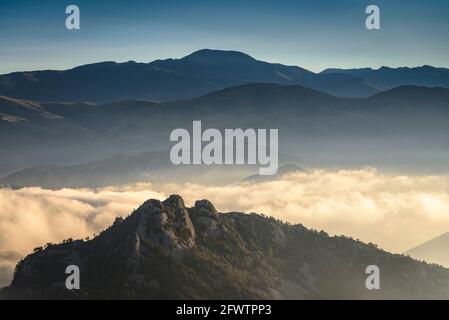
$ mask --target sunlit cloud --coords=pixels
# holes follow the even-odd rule
[[[187,205],[193,205],[196,199],[210,199],[221,212],[235,211],[263,213],[293,223],[301,223],[308,227],[327,231],[331,234],[344,234],[368,242],[372,242],[389,251],[401,252],[449,230],[449,176],[413,176],[386,174],[373,169],[332,171],[318,170],[291,174],[274,181],[259,183],[244,182],[225,186],[210,186],[199,184],[153,184],[147,183],[95,189],[68,189],[52,190],[37,188],[26,188],[18,190],[0,189],[0,252],[14,251],[24,255],[48,242],[58,242],[64,239],[91,237],[110,225],[117,216],[125,216],[149,198],[164,199],[171,194],[180,194],[185,200]]]

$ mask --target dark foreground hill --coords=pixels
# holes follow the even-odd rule
[[[194,207],[187,209],[181,197],[172,196],[163,202],[154,199],[146,202],[126,219],[117,219],[115,224],[91,241],[67,241],[59,245],[48,245],[43,249],[38,249],[18,264],[12,284],[1,292],[3,298],[41,299],[52,298],[85,299],[107,298],[234,299],[302,299],[325,298],[362,299],[391,298],[449,298],[449,270],[417,261],[405,256],[391,254],[366,244],[344,237],[329,237],[326,233],[309,230],[301,225],[290,225],[257,214],[230,213],[219,214],[208,200],[197,201]],[[65,270],[68,265],[78,265],[81,271],[81,290],[69,292],[65,287]],[[365,288],[366,266],[375,264],[381,269],[381,290],[370,291]]]

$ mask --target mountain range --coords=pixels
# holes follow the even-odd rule
[[[122,171],[131,175],[116,178],[119,182],[136,176],[132,168],[150,169],[152,161],[144,155],[170,149],[169,134],[174,128],[190,128],[193,120],[201,120],[204,126],[221,129],[230,128],[275,128],[280,130],[281,151],[294,157],[300,157],[302,162],[291,162],[308,167],[321,166],[384,166],[395,169],[418,170],[422,172],[441,172],[447,170],[448,152],[448,133],[449,93],[446,69],[427,66],[415,68],[350,69],[329,69],[317,74],[302,68],[259,61],[241,52],[204,49],[180,59],[157,60],[150,63],[122,63],[106,62],[87,65],[64,71],[43,71],[19,72],[0,76],[0,178],[9,177],[0,183],[28,185],[30,181],[48,181],[50,185],[63,185],[64,180],[70,185],[88,184],[81,176],[88,176],[90,164],[97,165],[112,164],[122,157]],[[139,166],[135,166],[130,158],[142,155]],[[44,176],[56,176],[54,182]],[[252,174],[247,171],[241,178]]]
[[[449,87],[449,69],[445,68],[437,68],[427,65],[414,68],[404,67],[396,68],[382,67],[378,69],[367,68],[355,69],[326,69],[319,74],[343,74],[364,79],[368,83],[380,90],[386,90],[401,86],[410,85],[432,87]]]
[[[0,179],[0,185],[10,188],[31,187],[37,186],[45,188],[55,189],[68,187],[73,188],[88,187],[93,188],[139,182],[172,182],[207,183],[211,185],[220,185],[239,181],[241,177],[252,174],[258,170],[257,165],[243,165],[235,168],[231,174],[229,169],[218,165],[176,166],[172,165],[169,160],[169,150],[148,152],[135,155],[118,154],[107,158],[87,163],[63,166],[53,165],[40,165],[20,170]],[[282,175],[302,169],[295,165],[285,163],[300,162],[297,158],[290,155],[281,153],[279,161],[281,165],[276,176],[268,176],[265,180],[277,178]],[[246,181],[256,182],[262,181],[261,176],[257,175],[249,177]]]
[[[51,102],[91,102],[100,103],[132,99],[145,99],[159,102],[189,99],[230,87],[253,83],[272,83],[284,85],[300,85],[340,97],[367,97],[386,89],[404,85],[449,87],[449,69],[426,66],[417,68],[402,68],[398,69],[382,68],[378,70],[364,69],[347,70],[335,69],[328,69],[320,73],[315,73],[300,67],[260,61],[242,52],[203,49],[180,59],[157,60],[149,63],[138,63],[131,61],[123,63],[103,62],[80,66],[67,70],[52,70],[17,72],[0,75],[0,95],[21,99]]]
[[[367,96],[379,92],[363,80],[352,76],[340,74],[317,74],[302,68],[259,61],[241,52],[231,51],[210,50],[204,49],[180,59],[157,60],[149,63],[138,63],[131,61],[123,63],[103,62],[80,66],[69,70],[59,71],[50,70],[26,72],[17,72],[0,76],[0,94],[16,98],[44,101],[83,102],[108,102],[127,99],[142,99],[158,101],[169,101],[193,98],[229,87],[252,83],[273,83],[305,86],[340,96]]]
[[[447,169],[449,128],[446,120],[449,115],[449,89],[407,86],[391,89],[367,98],[339,98],[304,87],[272,84],[250,84],[225,89],[203,96],[192,99],[161,103],[142,100],[129,100],[103,104],[38,102],[0,96],[0,176],[6,177],[22,169],[45,165],[39,171],[59,171],[53,166],[72,166],[106,160],[119,154],[136,155],[170,149],[169,133],[176,128],[191,128],[193,120],[201,120],[205,128],[278,128],[280,133],[280,151],[295,157],[299,157],[306,163],[292,162],[299,165],[312,166],[319,165],[338,166],[390,164],[394,166],[408,166],[432,172]],[[135,167],[132,163],[128,163],[128,170]]]
[[[1,298],[11,299],[215,299],[449,299],[449,270],[438,266],[419,262],[403,255],[395,255],[379,249],[374,244],[366,244],[346,237],[330,236],[325,233],[307,229],[301,225],[291,225],[262,215],[237,213],[219,213],[208,200],[197,201],[193,207],[187,207],[180,196],[174,195],[163,201],[149,200],[125,219],[117,218],[113,225],[92,240],[78,240],[68,239],[61,244],[48,244],[44,247],[36,248],[34,252],[18,263],[12,284],[0,292]],[[66,268],[70,265],[76,265],[80,270],[80,290],[69,291],[65,288]],[[377,265],[381,271],[380,290],[367,290],[365,284],[367,276],[366,268],[371,265]]]

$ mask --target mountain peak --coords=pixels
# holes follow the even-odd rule
[[[447,254],[449,247],[449,232],[446,232],[411,249],[405,253],[408,254],[412,257],[416,259],[423,260],[429,263],[436,263],[444,266],[449,268],[449,255]]]
[[[255,61],[255,59],[247,54],[237,51],[216,50],[210,49],[203,49],[195,52],[182,58],[181,60],[194,61],[200,60],[204,62],[204,61],[208,61],[213,62],[211,61],[224,62],[231,62],[233,63],[238,62],[242,62]]]
[[[144,240],[148,243],[152,243],[155,246],[161,246],[178,255],[183,250],[189,249],[195,246],[195,231],[183,199],[178,195],[171,195],[168,199],[162,202],[158,200],[151,199],[144,203],[137,211],[140,215],[140,220],[136,235],[137,234],[139,241]]]
[[[117,219],[112,226],[92,240],[67,240],[57,245],[49,244],[43,248],[38,248],[18,264],[12,284],[0,292],[3,299],[143,299],[321,299],[340,298],[365,299],[415,299],[448,298],[449,270],[415,261],[406,257],[389,254],[372,246],[344,237],[330,237],[325,233],[283,223],[274,219],[255,214],[232,213],[218,214],[212,203],[206,200],[197,201],[193,208],[186,208],[181,196],[173,195],[164,201],[148,200],[126,219]],[[376,261],[383,266],[383,273],[389,280],[379,293],[360,289],[365,280],[362,274],[367,264]],[[66,275],[64,271],[68,265],[75,265],[79,267],[83,280],[80,290],[70,291],[65,288]],[[335,264],[343,271],[338,278],[334,276]]]

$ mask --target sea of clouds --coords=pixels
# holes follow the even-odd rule
[[[153,184],[147,183],[95,189],[69,189],[51,190],[39,188],[27,188],[16,190],[0,189],[0,252],[14,252],[24,256],[34,249],[48,242],[59,242],[65,239],[91,237],[110,225],[117,216],[125,216],[149,198],[164,199],[171,194],[180,194],[189,206],[199,199],[210,199],[221,212],[235,211],[263,213],[293,223],[301,223],[308,227],[327,231],[331,234],[343,234],[369,242],[374,242],[384,249],[395,252],[404,252],[412,247],[449,230],[449,176],[414,176],[387,174],[370,168],[359,170],[340,170],[336,171],[318,170],[290,174],[273,181],[257,183],[244,182],[225,186],[210,186],[198,184]],[[2,259],[0,253],[0,286],[5,284],[10,277],[14,264],[11,260]]]

